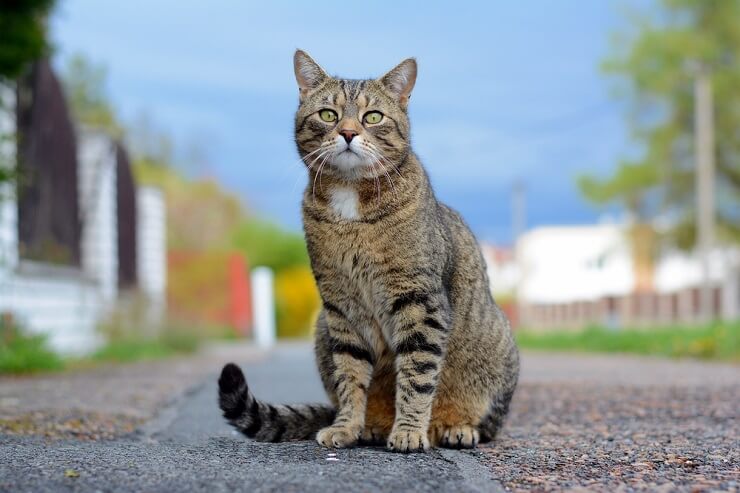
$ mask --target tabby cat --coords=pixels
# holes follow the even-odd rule
[[[436,199],[425,170],[411,149],[408,104],[416,79],[417,63],[409,58],[377,80],[350,80],[331,77],[307,54],[299,49],[293,60],[301,100],[295,118],[295,141],[309,174],[302,207],[304,227],[312,268],[324,304],[316,326],[315,351],[320,375],[332,405],[273,405],[258,401],[249,390],[243,372],[234,364],[225,365],[220,378],[220,406],[228,422],[252,439],[275,442],[315,437],[322,446],[342,448],[361,443],[386,444],[391,451],[412,452],[428,450],[431,446],[470,448],[494,438],[506,413],[519,376],[519,356],[507,319],[492,298],[484,261],[474,236],[457,213]]]

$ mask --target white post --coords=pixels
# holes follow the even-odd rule
[[[254,323],[254,337],[255,341],[260,347],[267,348],[275,344],[276,335],[275,308],[273,288],[273,273],[271,269],[267,267],[258,267],[253,270],[251,275],[252,289],[252,299]]]
[[[730,258],[726,258],[724,262],[727,267],[722,285],[721,312],[722,319],[728,321],[734,321],[740,318],[740,267],[739,263],[740,257],[736,252],[731,252]]]

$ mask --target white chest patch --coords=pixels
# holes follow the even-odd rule
[[[336,187],[331,190],[330,195],[330,204],[335,213],[344,219],[349,220],[356,220],[360,218],[359,209],[359,199],[358,194],[354,189],[345,187]]]

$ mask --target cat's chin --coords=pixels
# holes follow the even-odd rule
[[[358,154],[352,151],[347,150],[338,154],[331,159],[330,163],[335,172],[344,178],[350,180],[355,180],[371,178],[375,176],[375,171],[369,159]]]

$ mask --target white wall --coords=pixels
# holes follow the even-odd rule
[[[518,293],[520,301],[533,304],[562,303],[593,300],[606,296],[625,295],[632,291],[635,281],[629,245],[621,227],[616,225],[542,227],[531,230],[522,236],[517,243],[517,258],[520,265],[520,283]]]
[[[655,267],[654,283],[656,291],[663,293],[675,292],[686,288],[699,286],[703,279],[703,273],[701,260],[698,254],[673,251],[663,256]],[[731,263],[731,251],[716,249],[710,254],[710,278],[717,284],[722,283],[727,272],[727,268]]]
[[[24,329],[34,333],[47,335],[51,347],[60,352],[68,354],[82,354],[94,350],[102,341],[95,328],[104,307],[97,284],[82,277],[78,269],[59,267],[38,263],[23,261],[15,272],[0,278],[0,312],[10,312]]]
[[[18,260],[18,240],[17,217],[17,206],[15,200],[15,190],[11,183],[0,184],[0,280],[16,267]],[[11,87],[0,84],[0,136],[8,136],[15,134],[15,94]],[[15,139],[0,140],[0,166],[12,166],[15,160]]]
[[[149,317],[151,322],[155,323],[162,320],[166,307],[167,254],[166,249],[166,208],[163,194],[161,190],[153,187],[139,187],[136,192],[137,204],[137,278],[141,293],[148,299],[151,310]]]
[[[78,186],[82,229],[81,240],[81,258],[82,268],[86,275],[98,283],[105,300],[113,304],[118,290],[118,257],[117,228],[116,151],[114,142],[102,133],[90,131],[82,131],[78,143]]]
[[[516,290],[519,282],[519,271],[514,252],[509,252],[504,249],[498,248],[489,244],[481,244],[482,253],[486,264],[489,281],[494,296],[506,296],[516,294]]]

